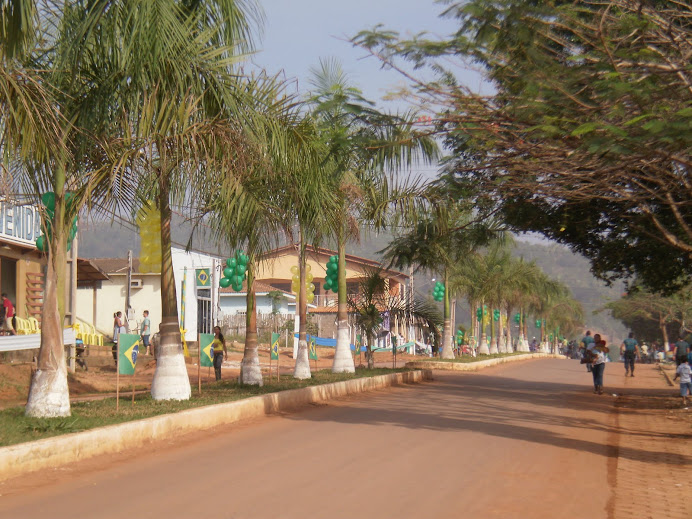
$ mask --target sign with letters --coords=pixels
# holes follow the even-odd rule
[[[35,248],[35,240],[42,234],[41,227],[41,219],[39,207],[31,205],[16,205],[6,200],[0,200],[0,240],[3,241],[17,243],[24,245],[29,245]]]

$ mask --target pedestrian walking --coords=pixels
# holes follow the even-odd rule
[[[221,380],[221,368],[224,358],[227,358],[227,349],[224,337],[219,326],[213,328],[215,337],[212,343],[213,353],[214,351],[213,364],[215,372],[216,381]]]
[[[594,393],[603,394],[603,382],[606,359],[607,354],[609,351],[604,340],[602,340],[599,334],[595,334],[593,338],[594,340],[594,346],[591,350],[593,358],[592,365],[592,372],[594,387]]]
[[[683,363],[687,361],[687,357],[690,351],[690,344],[681,336],[675,344],[674,355],[676,366],[679,366]]]
[[[677,366],[676,373],[674,380],[680,377],[680,393],[683,405],[687,405],[687,396],[692,394],[692,369],[690,366],[689,360],[686,358],[684,362]]]
[[[634,377],[635,358],[640,360],[640,354],[638,342],[634,338],[634,333],[631,332],[626,340],[624,340],[621,346],[621,352],[624,356],[625,370],[626,377],[629,373],[630,377]]]

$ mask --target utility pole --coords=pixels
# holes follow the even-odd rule
[[[133,259],[132,250],[128,250],[128,265],[126,287],[125,315],[126,328],[129,334],[130,329],[130,322],[129,324],[131,301],[130,302],[131,294],[131,283],[132,277]]]

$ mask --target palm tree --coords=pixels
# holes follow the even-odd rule
[[[286,183],[295,179],[295,171],[301,168],[309,168],[309,162],[318,163],[318,152],[314,129],[309,120],[300,118],[295,106],[274,121],[273,125],[266,127],[267,132],[263,140],[266,160],[256,162],[255,167],[242,177],[237,174],[227,177],[219,188],[210,193],[210,199],[205,205],[210,214],[207,224],[214,230],[214,235],[228,242],[231,248],[246,247],[248,257],[246,331],[244,354],[241,364],[240,380],[241,384],[262,385],[263,381],[258,356],[256,302],[254,284],[256,270],[261,263],[264,254],[278,245],[286,230],[287,216],[285,207],[290,204],[290,199],[284,199],[289,191]]]
[[[339,261],[338,280],[337,339],[332,372],[355,372],[355,367],[350,351],[350,329],[348,323],[346,272],[346,241],[359,236],[358,220],[375,205],[386,206],[395,199],[400,205],[416,195],[415,190],[403,189],[393,192],[388,187],[384,171],[409,163],[416,157],[429,161],[437,157],[435,141],[415,132],[412,113],[402,116],[385,114],[376,110],[371,102],[362,97],[361,92],[350,84],[339,64],[333,60],[321,60],[319,68],[314,69],[311,84],[313,88],[309,101],[318,129],[326,147],[327,155],[323,166],[331,171],[330,182],[339,198],[339,217],[334,220],[333,234],[336,240]]]
[[[427,213],[419,216],[412,230],[403,236],[397,238],[384,250],[385,256],[391,263],[401,267],[417,264],[416,270],[422,269],[440,274],[446,288],[443,303],[444,322],[441,358],[455,358],[452,346],[452,328],[450,308],[450,299],[454,288],[449,286],[453,266],[474,258],[473,252],[478,248],[487,244],[493,239],[500,239],[505,237],[500,225],[494,219],[477,219],[463,200],[456,198],[448,189],[446,180],[443,176],[437,184],[431,187],[428,195],[430,202]],[[482,304],[484,295],[479,289],[468,298]],[[469,280],[473,274],[469,272]],[[466,268],[472,268],[469,263]]]
[[[376,332],[380,329],[383,319],[383,315],[388,314],[391,320],[396,313],[403,316],[409,307],[413,318],[424,323],[431,329],[441,324],[442,319],[436,307],[420,301],[415,301],[412,306],[407,298],[400,295],[393,296],[387,289],[386,279],[382,274],[382,268],[367,271],[359,282],[359,289],[358,293],[349,297],[348,304],[355,317],[356,324],[365,334],[367,339],[366,354],[369,369],[374,368],[374,359],[372,347],[375,343]]]
[[[127,149],[137,152],[129,163],[145,179],[140,184],[142,197],[154,197],[161,216],[161,238],[162,250],[161,283],[162,321],[160,327],[160,353],[152,385],[152,395],[155,400],[186,399],[190,397],[190,387],[180,339],[176,292],[171,253],[171,205],[194,202],[194,195],[219,183],[218,177],[233,174],[248,166],[245,162],[252,153],[254,135],[250,135],[256,115],[255,83],[243,80],[235,69],[238,53],[253,49],[253,23],[262,17],[254,3],[240,0],[203,0],[195,2],[181,1],[142,3],[120,2],[91,17],[91,30],[124,42],[122,48],[109,49],[114,61],[108,63],[117,73],[116,95],[108,109],[118,108],[125,115],[118,123],[126,132],[122,140]]]

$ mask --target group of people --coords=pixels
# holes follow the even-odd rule
[[[119,311],[114,314],[113,342],[112,353],[117,366],[119,334],[128,332],[123,322],[123,315],[122,311]],[[143,319],[140,325],[140,337],[142,342],[142,346],[146,348],[144,355],[151,355],[150,336],[151,338],[151,323],[148,310],[144,310],[143,315]]]
[[[596,334],[592,337],[591,332],[587,331],[580,344],[582,363],[587,364],[587,370],[591,372],[593,377],[594,393],[603,394],[603,377],[609,349],[606,345],[606,341],[601,338],[600,334]],[[692,367],[692,346],[682,335],[675,344],[673,355],[676,363],[676,373],[674,380],[680,378],[680,394],[684,405],[687,405],[687,397],[692,395]],[[634,337],[634,333],[630,333],[628,338],[624,340],[620,348],[620,353],[624,358],[625,376],[634,377],[635,365],[635,360],[641,360],[641,353],[638,341]]]
[[[212,344],[213,354],[213,363],[216,380],[221,380],[221,368],[224,358],[227,359],[228,356],[226,344],[224,337],[219,326],[215,326],[213,330],[214,332],[214,339]],[[150,337],[151,335],[151,322],[149,318],[149,310],[143,311],[143,319],[140,325],[140,334],[142,346],[146,348],[145,355],[151,355]],[[123,321],[123,315],[120,310],[114,314],[113,342],[114,344],[112,350],[114,361],[117,363],[119,335],[127,331]]]

